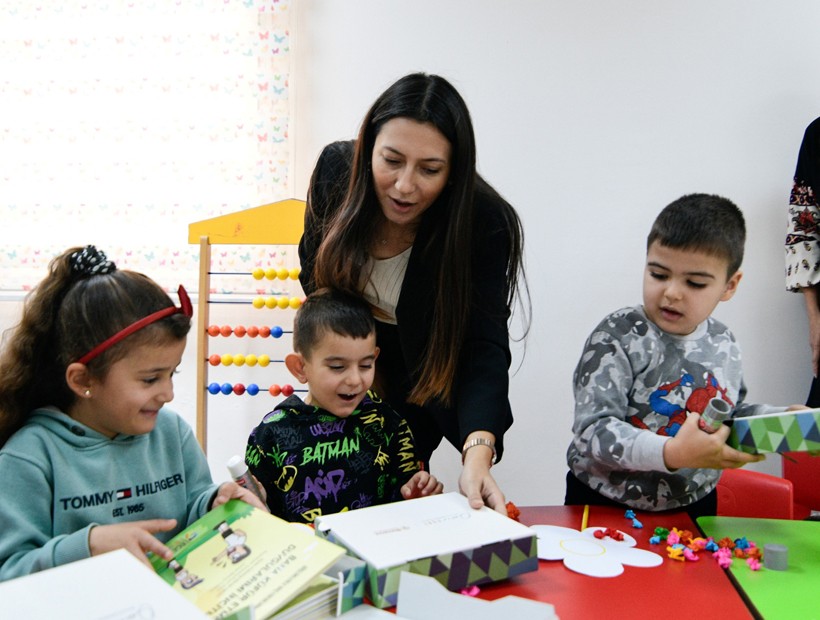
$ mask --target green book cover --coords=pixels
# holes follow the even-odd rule
[[[170,562],[153,555],[151,562],[159,576],[183,596],[212,618],[224,619],[246,608],[253,608],[254,618],[261,619],[270,617],[300,595],[332,564],[345,553],[344,549],[317,536],[305,526],[287,522],[238,500],[233,500],[210,511],[167,543],[175,556]]]

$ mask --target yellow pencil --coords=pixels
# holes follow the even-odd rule
[[[581,531],[583,531],[587,528],[589,515],[589,504],[585,505],[583,514],[581,527]]]

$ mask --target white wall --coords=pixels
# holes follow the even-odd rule
[[[787,199],[802,131],[820,112],[820,91],[816,62],[820,55],[820,5],[809,0],[781,3],[742,0],[640,1],[417,0],[411,3],[379,0],[298,0],[296,7],[295,138],[295,194],[303,196],[312,166],[322,146],[329,141],[353,137],[367,108],[383,89],[403,74],[418,70],[442,74],[454,83],[469,104],[477,135],[480,171],[518,208],[525,225],[526,252],[534,315],[526,350],[516,347],[511,398],[516,421],[507,436],[507,455],[494,471],[508,496],[519,505],[562,502],[566,452],[572,417],[571,374],[588,331],[610,310],[639,302],[645,238],[656,212],[682,194],[695,191],[723,194],[737,202],[747,216],[748,234],[745,274],[738,295],[716,313],[734,329],[743,347],[750,400],[777,403],[803,402],[808,389],[810,369],[802,299],[783,290],[783,247]],[[452,489],[459,456],[450,448],[433,461]],[[765,468],[779,474],[779,458],[768,461]]]
[[[353,136],[365,111],[380,92],[401,75],[418,69],[443,75],[454,83],[470,105],[478,139],[480,171],[520,210],[527,237],[526,254],[534,315],[526,349],[515,345],[511,399],[516,420],[508,435],[506,457],[494,470],[508,497],[520,505],[562,503],[572,412],[571,375],[586,336],[603,315],[616,308],[639,302],[645,237],[656,212],[681,194],[696,191],[721,193],[735,200],[746,213],[749,232],[744,278],[737,296],[716,313],[733,328],[744,348],[746,376],[751,400],[779,403],[803,402],[808,389],[810,368],[802,299],[783,291],[783,243],[787,197],[804,126],[820,114],[820,88],[815,61],[820,57],[820,5],[810,0],[777,3],[743,0],[638,1],[414,0],[296,0],[296,70],[292,76],[294,120],[289,132],[295,141],[294,196],[303,197],[312,167],[324,143]],[[211,409],[209,459],[215,478],[224,479],[226,457],[243,450],[248,431],[268,408],[270,400],[216,399]],[[194,425],[196,343],[191,337],[172,406]],[[452,491],[459,460],[457,452],[448,448],[434,457],[434,468]],[[19,304],[0,303],[0,330],[16,321]],[[267,383],[291,381],[279,368],[266,376]],[[254,323],[228,314],[214,320],[220,324]],[[779,473],[779,459],[771,458],[765,468]]]

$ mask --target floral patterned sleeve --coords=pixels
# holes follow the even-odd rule
[[[788,290],[793,291],[820,284],[820,206],[812,189],[808,184],[795,180],[789,200],[787,233],[785,244],[786,270],[786,286]]]

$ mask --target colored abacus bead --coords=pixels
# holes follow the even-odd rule
[[[264,298],[262,297],[257,297],[253,299],[252,304],[254,308],[259,309],[260,309],[264,307],[266,303]]]
[[[245,362],[247,365],[252,367],[256,365],[258,361],[256,355],[252,354],[248,354],[245,358]]]
[[[280,297],[277,301],[277,305],[280,309],[284,309],[288,308],[290,304],[290,300],[286,297]]]
[[[269,309],[273,309],[277,307],[277,299],[274,297],[268,297],[265,301],[265,306]]]
[[[277,270],[273,268],[269,268],[265,270],[265,275],[266,279],[271,280],[275,279],[277,274]]]
[[[240,395],[240,396],[245,393],[246,389],[244,385],[240,383],[238,383],[233,386],[233,393],[236,395]]]
[[[252,272],[253,279],[260,280],[264,277],[265,273],[263,269],[261,268],[255,268]]]
[[[221,356],[218,354],[212,354],[208,359],[210,365],[214,366],[218,366],[221,362]]]
[[[233,362],[233,356],[230,354],[223,354],[221,357],[221,363],[225,366],[230,366]]]
[[[237,366],[242,366],[245,364],[246,360],[245,356],[242,354],[235,354],[233,357],[233,363]]]
[[[258,394],[259,392],[259,386],[256,384],[252,383],[247,386],[246,390],[249,395],[254,396]]]
[[[233,389],[231,384],[229,383],[224,383],[220,386],[220,390],[222,394],[227,395],[231,394]]]
[[[221,388],[219,384],[214,382],[208,385],[208,392],[213,395],[219,394],[221,392]]]
[[[294,390],[293,386],[287,384],[281,387],[281,394],[287,397],[291,396],[294,392]]]
[[[279,268],[277,271],[277,276],[280,280],[284,280],[288,278],[289,274],[289,270],[286,268]]]
[[[290,299],[289,303],[289,307],[292,309],[297,309],[301,306],[302,302],[301,298],[294,297]]]
[[[209,326],[208,325],[207,332],[210,336],[215,337],[219,335],[220,333],[220,328],[219,326],[214,324]]]
[[[270,335],[271,331],[269,327],[265,326],[260,326],[258,332],[259,330],[259,336],[263,338],[267,338]]]
[[[270,329],[270,335],[275,338],[280,338],[283,334],[284,332],[282,328],[278,326],[272,326]]]
[[[292,280],[296,280],[299,278],[300,272],[300,268],[291,268],[289,271],[289,276]]]
[[[255,326],[251,326],[247,328],[247,335],[252,338],[256,338],[259,334],[259,329]]]
[[[269,365],[270,361],[270,357],[266,354],[261,354],[263,355],[258,356],[257,360],[259,365],[263,367],[265,367]]]
[[[227,325],[223,325],[220,329],[220,332],[222,336],[227,337],[231,335],[233,330],[232,330],[231,326]]]
[[[234,335],[238,337],[243,337],[246,333],[246,329],[243,325],[239,325],[234,328]]]
[[[279,385],[275,384],[274,384],[269,387],[269,392],[272,396],[276,397],[280,395],[282,390],[281,389]]]

